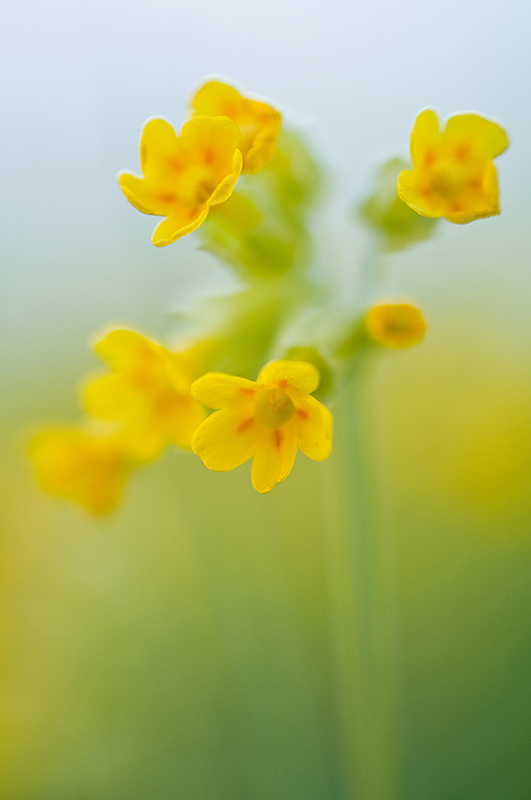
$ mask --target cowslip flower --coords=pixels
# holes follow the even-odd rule
[[[266,493],[288,476],[292,469],[298,448],[313,460],[325,460],[330,455],[332,444],[332,413],[310,394],[318,387],[320,378],[318,369],[310,363],[297,361],[279,360],[266,365],[261,371],[256,382],[223,373],[207,373],[192,384],[191,394],[207,407],[218,409],[195,430],[192,442],[192,449],[212,471],[229,471],[252,458],[252,483],[257,492]]]
[[[405,302],[389,302],[375,305],[368,312],[364,321],[365,332],[374,343],[392,348],[407,348],[420,342],[424,337],[426,329],[426,323],[421,312],[415,305]]]
[[[121,441],[133,457],[141,461],[148,461],[157,457],[168,444],[172,443],[184,449],[190,449],[193,432],[206,415],[204,409],[190,394],[190,384],[203,370],[203,355],[199,346],[183,352],[174,352],[132,330],[115,329],[95,343],[94,350],[111,367],[111,372],[89,380],[84,389],[84,406],[90,414],[100,419],[121,423],[119,434]]]
[[[441,132],[436,112],[428,109],[419,114],[411,134],[410,146],[413,169],[400,172],[397,183],[398,194],[405,203],[420,214],[429,217],[443,217],[454,223],[466,223],[500,213],[497,174],[492,160],[505,151],[509,143],[508,136],[498,124],[475,114],[464,114],[451,117]]]
[[[243,156],[243,168],[245,172],[254,173],[261,169],[271,158],[274,153],[281,123],[281,114],[270,105],[244,97],[233,87],[218,81],[207,81],[197,92],[190,103],[194,114],[230,117],[238,126],[241,132],[240,148]]]
[[[131,204],[143,213],[164,216],[164,220],[158,224],[152,236],[152,244],[160,247],[168,245],[198,228],[208,215],[210,207],[223,202],[229,198],[242,169],[242,156],[240,150],[240,132],[238,126],[227,117],[215,116],[211,117],[197,116],[186,122],[178,137],[172,126],[163,119],[153,119],[147,122],[142,132],[140,147],[140,160],[143,177],[127,173],[119,173],[118,180],[124,194]]]
[[[94,514],[105,514],[117,507],[128,475],[132,465],[127,454],[118,438],[113,434],[92,432],[72,427],[54,427],[36,433],[29,442],[28,455],[34,466],[36,479],[41,488],[53,495],[70,499]]]

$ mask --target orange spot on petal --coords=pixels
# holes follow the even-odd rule
[[[242,432],[247,429],[253,424],[254,420],[252,417],[246,419],[238,425],[237,430],[237,432]]]
[[[287,385],[287,380],[285,379],[281,379],[278,383],[278,387],[282,389],[285,389]]]
[[[456,147],[454,151],[454,155],[455,159],[461,161],[466,159],[470,153],[470,146],[466,143],[462,143]]]
[[[239,113],[239,107],[234,103],[229,101],[225,101],[221,106],[220,110],[223,115],[232,118],[237,117]]]
[[[307,420],[309,417],[308,413],[302,409],[297,409],[296,412],[297,416],[302,420]]]
[[[282,434],[280,430],[275,430],[273,433],[273,441],[278,450],[279,449],[281,445],[282,441]]]

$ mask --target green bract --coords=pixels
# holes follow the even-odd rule
[[[421,216],[411,209],[399,198],[396,188],[396,181],[401,171],[408,167],[408,163],[398,158],[393,158],[382,165],[377,172],[374,191],[358,208],[359,216],[366,225],[375,232],[382,242],[382,246],[385,251],[395,251],[428,238],[432,235],[436,226],[437,220]]]

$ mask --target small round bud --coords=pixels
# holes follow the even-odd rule
[[[374,343],[393,348],[405,348],[415,345],[423,339],[426,329],[426,323],[420,310],[415,306],[406,302],[395,302],[393,303],[383,303],[376,305],[370,309],[365,318],[365,329],[368,336]]]

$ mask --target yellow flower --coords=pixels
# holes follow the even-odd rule
[[[215,116],[219,115],[229,117],[239,126],[241,133],[241,142],[240,147],[243,157],[243,170],[255,174],[274,154],[281,122],[281,114],[268,104],[243,97],[234,87],[218,81],[209,81],[198,90],[191,102],[193,112],[200,115]]]
[[[467,223],[477,219],[499,214],[497,174],[492,159],[504,152],[509,143],[508,136],[499,125],[476,114],[464,114],[451,117],[447,122],[444,131],[440,131],[438,118],[434,111],[428,109],[419,114],[412,131],[410,145],[413,170],[405,170],[400,173],[397,183],[398,194],[404,202],[420,214],[429,217],[443,217],[454,223]]]
[[[29,445],[29,456],[34,466],[36,479],[41,488],[55,496],[65,497],[79,504],[94,514],[105,514],[114,509],[119,502],[131,465],[121,444],[114,435],[101,434],[88,432],[72,427],[59,427],[43,430],[34,435]]]
[[[190,384],[202,371],[203,358],[200,346],[185,352],[173,352],[131,330],[117,329],[110,332],[95,344],[95,351],[111,368],[111,373],[91,380],[85,387],[84,404],[89,413],[101,419],[122,423],[119,435],[123,444],[136,460],[148,461],[157,457],[168,443],[172,443],[184,449],[190,449],[193,432],[205,416],[205,410],[190,396]]]
[[[426,324],[421,312],[416,306],[406,302],[391,302],[377,304],[369,310],[365,319],[365,329],[370,338],[376,343],[390,348],[407,348],[420,342],[424,337],[426,329]]]
[[[313,460],[324,460],[330,455],[332,443],[332,413],[310,394],[318,387],[320,378],[317,368],[308,362],[280,360],[266,365],[259,374],[257,382],[221,373],[207,373],[192,384],[191,392],[194,397],[208,407],[218,409],[197,428],[192,441],[192,448],[208,468],[215,471],[228,471],[253,458],[252,471],[252,484],[261,493],[268,492],[287,477],[292,469],[298,447]]]
[[[166,217],[156,228],[152,237],[152,243],[157,246],[165,246],[198,228],[207,216],[211,206],[223,202],[229,198],[242,169],[242,156],[239,149],[240,133],[236,124],[228,118],[197,116],[184,124],[179,138],[171,125],[163,119],[153,119],[147,122],[142,132],[140,147],[140,158],[143,177],[121,172],[117,179],[126,197],[133,206],[144,213]]]

